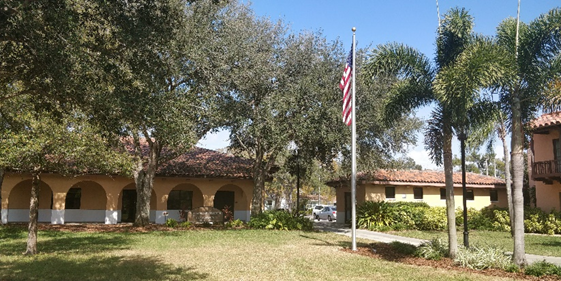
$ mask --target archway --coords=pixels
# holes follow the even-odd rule
[[[228,213],[232,213],[230,214],[233,215],[233,219],[249,220],[249,210],[247,210],[247,197],[243,191],[240,187],[232,184],[227,184],[229,185],[222,186],[216,193],[214,197],[214,208],[221,210],[225,213],[225,219],[228,220]]]
[[[119,195],[119,204],[118,208],[120,211],[119,217],[119,221],[124,222],[134,222],[136,214],[136,207],[137,197],[136,186],[133,182],[123,188]],[[150,222],[155,220],[155,210],[157,203],[157,197],[153,189],[151,193],[150,206]]]
[[[29,216],[30,198],[32,182],[31,180],[24,180],[16,185],[11,191],[8,198],[8,222],[29,222]],[[51,222],[51,212],[53,201],[52,189],[45,183],[41,181],[39,185],[40,190],[39,195],[39,211],[38,222]]]
[[[65,201],[65,222],[105,222],[105,211],[107,202],[107,198],[105,190],[100,184],[92,181],[84,181],[75,184],[68,190]]]
[[[187,184],[183,183],[176,186],[172,189],[168,195],[167,200],[167,207],[166,207],[168,214],[167,218],[170,218],[178,220],[185,220],[185,217],[181,218],[181,213],[185,211],[204,206],[204,200],[203,195],[200,189],[196,186],[192,184]]]

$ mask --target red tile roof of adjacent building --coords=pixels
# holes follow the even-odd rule
[[[161,163],[156,173],[157,176],[176,176],[206,178],[225,178],[248,179],[252,179],[252,172],[253,160],[245,158],[239,157],[216,151],[198,147],[193,147],[189,151],[170,160]],[[129,137],[120,139],[131,154],[134,153],[134,148],[133,139]],[[139,142],[142,153],[146,157],[149,153],[149,144],[145,138],[141,138]],[[169,154],[173,155],[173,152],[164,147],[161,152],[162,156]]]
[[[561,125],[561,112],[554,112],[550,113],[544,114],[528,123],[531,129],[538,129],[546,127],[554,126],[558,126]]]
[[[379,170],[372,173],[360,173],[357,177],[357,181],[372,182],[378,181],[385,182],[398,182],[407,183],[430,184],[445,184],[445,176],[443,171],[423,170]],[[471,173],[467,172],[466,175],[466,184],[473,185],[490,186],[488,185],[499,186],[505,186],[505,181],[499,178]],[[453,174],[453,180],[454,184],[462,184],[462,177],[461,173],[457,172]],[[348,179],[340,179],[331,182],[333,183],[337,182],[348,181]]]
[[[215,178],[238,178],[249,179],[253,177],[251,172],[253,161],[245,158],[233,156],[207,149],[196,147],[174,159],[161,164],[157,172],[157,176],[183,176],[192,177]]]

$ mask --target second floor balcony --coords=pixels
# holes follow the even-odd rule
[[[552,160],[546,161],[536,162],[532,163],[532,178],[536,181],[542,181],[546,183],[551,184],[556,181],[561,183],[561,160]]]

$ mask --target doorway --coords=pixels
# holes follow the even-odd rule
[[[122,199],[121,222],[134,222],[136,213],[137,194],[136,190],[123,190]]]
[[[233,191],[217,191],[214,198],[214,208],[221,210],[224,214],[224,218],[226,222],[226,220],[230,219],[226,217],[226,212],[225,214],[223,210],[227,208],[230,213],[231,211],[231,219],[233,219],[234,212],[235,196],[235,192]]]
[[[352,212],[351,194],[350,192],[346,192],[344,193],[345,209],[344,211],[345,215],[345,223],[350,222],[351,222]]]

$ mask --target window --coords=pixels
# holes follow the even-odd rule
[[[413,191],[414,191],[414,199],[423,199],[423,189],[419,187],[415,187]]]
[[[500,201],[498,199],[498,191],[495,189],[491,189],[490,192],[490,201],[492,202],[496,202]]]
[[[474,199],[474,194],[473,190],[467,190],[466,193],[466,200],[470,200],[473,201]]]
[[[81,188],[70,188],[68,192],[67,193],[65,203],[65,209],[80,209],[81,197]]]
[[[180,190],[172,190],[169,195],[167,205],[167,209],[170,210],[191,210],[192,208],[192,197],[193,193],[192,191]]]
[[[446,189],[444,188],[440,188],[440,199],[442,200],[446,200]]]
[[[395,199],[395,187],[391,186],[387,186],[386,188],[385,186],[385,193],[386,199]]]
[[[559,139],[553,139],[553,148],[554,160],[561,160],[561,150],[560,143]]]

